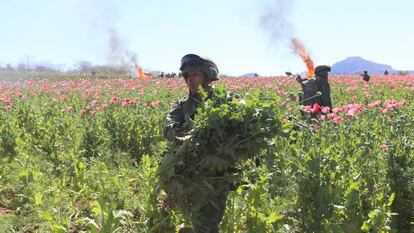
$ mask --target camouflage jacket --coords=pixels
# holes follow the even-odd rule
[[[361,74],[361,75],[363,79],[363,81],[367,81],[366,82],[370,81],[370,76],[367,74]]]
[[[306,100],[304,103],[302,104],[313,106],[313,104],[317,103],[321,106],[327,106],[331,108],[332,110],[332,105],[330,91],[330,87],[329,83],[327,79],[324,79],[318,76],[317,75],[314,79],[310,79],[302,83],[303,95],[303,100]],[[323,94],[320,96],[312,98],[310,97],[314,97],[319,90]],[[309,98],[311,98],[311,99],[307,100]]]
[[[196,94],[189,94],[187,97],[177,102],[167,116],[166,121],[164,125],[164,137],[171,141],[175,141],[175,131],[180,130],[189,131],[188,125],[191,119],[193,119],[197,108],[202,104],[202,100],[200,96]]]
[[[326,106],[332,109],[332,105],[330,89],[330,85],[327,79],[326,79],[319,78],[319,81],[317,76],[319,90],[322,92],[322,95],[317,98],[318,102],[320,105],[321,106]]]

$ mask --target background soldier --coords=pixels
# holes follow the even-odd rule
[[[171,141],[176,141],[176,137],[184,136],[190,130],[189,125],[190,120],[194,118],[198,106],[203,103],[203,100],[198,92],[198,87],[201,86],[207,93],[210,97],[213,90],[210,84],[214,81],[219,80],[218,69],[215,63],[212,61],[194,54],[189,54],[182,57],[180,70],[186,82],[189,92],[188,96],[177,103],[168,115],[164,128],[164,136]],[[191,221],[193,225],[193,229],[185,228],[180,232],[199,232],[218,233],[219,226],[224,214],[226,202],[230,187],[215,187],[220,185],[213,183],[214,190],[210,197],[197,213],[193,213],[191,217]],[[222,172],[218,172],[216,176],[223,176]]]
[[[363,79],[363,81],[369,82],[370,80],[370,76],[369,76],[367,71],[364,71],[362,75],[361,73],[361,75]]]

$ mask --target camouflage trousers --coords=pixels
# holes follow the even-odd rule
[[[201,207],[199,214],[195,215],[192,219],[194,229],[194,233],[219,233],[219,226],[222,219],[224,215],[226,205],[226,201],[228,196],[229,191],[227,190],[219,191],[209,203]]]
[[[224,189],[226,190],[221,190],[211,195],[209,202],[204,205],[199,209],[198,213],[193,213],[191,217],[191,222],[194,228],[187,228],[180,230],[180,233],[219,233],[219,229],[220,223],[224,215],[226,204],[227,198],[229,193],[229,189]]]

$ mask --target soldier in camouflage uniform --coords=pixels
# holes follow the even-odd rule
[[[301,101],[303,105],[310,105],[312,108],[316,102],[322,107],[326,106],[332,110],[332,105],[330,93],[330,86],[328,80],[328,74],[331,70],[329,66],[323,65],[315,67],[315,78],[310,78],[305,81],[298,79],[301,84],[303,92],[303,97],[302,95]]]
[[[367,71],[364,71],[362,75],[361,73],[361,75],[363,79],[363,81],[369,82],[370,80],[370,76],[369,76]]]
[[[330,90],[330,85],[328,81],[329,72],[331,71],[331,67],[324,65],[320,65],[322,66],[318,66],[315,68],[315,72],[317,83],[318,89],[321,93],[321,96],[317,97],[316,101],[320,106],[324,106],[329,107],[332,111],[332,104]]]
[[[194,118],[197,108],[203,101],[198,91],[198,87],[200,86],[207,92],[208,96],[211,96],[213,90],[210,84],[214,81],[219,80],[218,69],[215,63],[212,61],[194,54],[189,54],[182,57],[180,70],[187,84],[189,91],[188,96],[176,104],[168,115],[166,121],[164,128],[164,136],[171,141],[175,141],[177,137],[185,136],[186,132],[190,130],[188,126],[189,121]],[[205,205],[201,207],[199,213],[194,213],[191,220],[194,229],[187,229],[181,232],[193,232],[197,233],[201,232],[212,233],[216,232],[218,233],[219,225],[223,217],[227,198],[230,188],[231,187],[215,187],[215,192],[210,195],[210,200],[207,200]],[[216,174],[220,175],[224,174]]]

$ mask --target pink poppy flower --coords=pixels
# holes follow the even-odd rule
[[[302,111],[310,113],[312,111],[312,107],[309,105],[305,105],[307,106],[301,106],[301,109]]]
[[[12,101],[11,97],[5,96],[1,96],[0,100],[1,100],[5,103],[10,103]]]
[[[161,103],[161,101],[157,100],[150,103],[152,104],[149,104],[153,107],[159,106]]]
[[[311,113],[314,114],[318,113],[321,109],[320,105],[317,103],[316,102],[311,110]]]
[[[339,116],[337,116],[333,118],[332,121],[337,124],[343,121],[343,118]]]
[[[326,120],[326,115],[320,115],[318,119],[320,120],[318,121],[322,121]]]
[[[324,106],[323,108],[322,106],[321,112],[325,114],[331,113],[330,112],[330,107],[326,106]]]
[[[356,96],[352,96],[352,101],[355,102],[357,101],[358,97]]]

